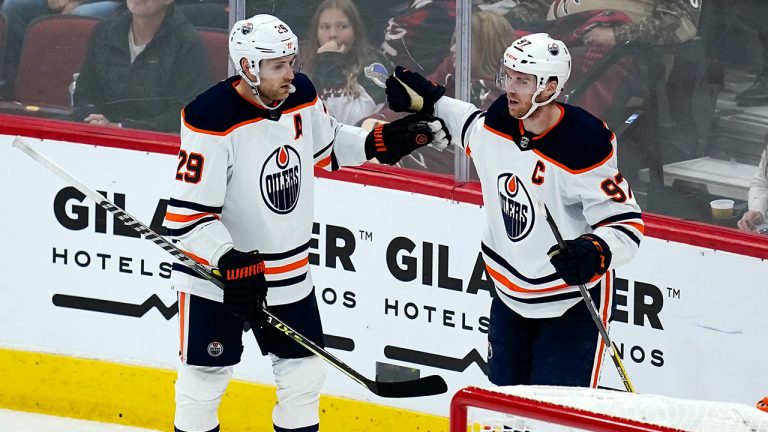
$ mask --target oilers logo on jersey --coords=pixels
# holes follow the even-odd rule
[[[532,199],[525,187],[523,182],[519,181],[515,175],[510,173],[503,173],[497,177],[497,185],[503,222],[509,239],[514,242],[520,241],[524,238],[531,232],[533,225],[535,216],[533,210],[534,209]]]
[[[290,213],[295,207],[299,199],[301,180],[301,160],[298,151],[289,145],[285,145],[275,150],[267,159],[262,169],[260,180],[262,196],[267,206],[276,213],[281,214]]]

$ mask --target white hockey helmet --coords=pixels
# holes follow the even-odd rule
[[[259,85],[259,65],[261,60],[276,58],[297,54],[294,71],[298,71],[298,39],[287,24],[272,15],[264,14],[259,14],[252,17],[235,23],[230,34],[229,45],[229,54],[239,75],[244,76],[240,62],[241,58],[246,58],[250,68],[250,72],[257,77],[257,81],[252,85]]]
[[[545,33],[536,33],[519,38],[506,49],[502,58],[497,76],[497,85],[503,90],[507,90],[506,83],[507,79],[506,68],[522,73],[534,75],[536,77],[535,90],[532,98],[533,106],[529,112],[522,118],[527,118],[537,107],[553,101],[561,92],[570,75],[571,67],[571,56],[566,46],[562,41],[554,39]],[[534,100],[544,90],[551,77],[556,77],[558,83],[554,94],[546,101],[539,103]]]

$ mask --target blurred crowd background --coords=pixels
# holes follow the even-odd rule
[[[343,123],[367,126],[376,121],[390,121],[399,115],[387,110],[383,82],[396,64],[408,67],[447,87],[449,95],[465,95],[480,108],[486,108],[503,93],[494,84],[501,54],[518,36],[545,31],[569,45],[573,58],[572,76],[559,100],[582,106],[605,120],[618,137],[620,167],[644,211],[754,232],[759,242],[768,204],[766,137],[768,133],[768,1],[759,0],[322,0],[0,0],[0,113],[81,122],[98,127],[149,130],[173,134],[179,131],[179,110],[197,94],[231,73],[227,52],[228,27],[238,18],[268,12],[288,23],[300,39],[303,72],[310,76],[330,111]],[[426,148],[401,161],[402,169],[427,171],[461,181],[474,179],[471,167],[462,172],[464,154]],[[735,202],[732,216],[712,220],[710,201],[727,198]],[[457,20],[466,16],[471,22],[470,31],[456,34]],[[572,137],[574,146],[588,137]]]

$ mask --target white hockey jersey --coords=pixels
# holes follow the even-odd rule
[[[561,113],[559,120],[552,128],[536,136],[524,130],[522,121],[512,117],[508,112],[506,95],[501,95],[485,113],[469,103],[443,96],[435,105],[435,115],[444,119],[455,140],[472,159],[481,181],[486,217],[486,224],[481,247],[488,274],[493,280],[500,298],[512,309],[523,316],[535,318],[557,317],[582,299],[578,287],[568,286],[556,273],[546,252],[557,243],[544,217],[537,208],[537,200],[544,200],[566,241],[592,231],[607,243],[612,253],[612,266],[624,265],[636,254],[643,236],[644,228],[640,210],[626,181],[618,171],[616,160],[616,138],[606,124],[579,107],[557,103]],[[597,276],[587,285],[588,289],[600,282]]]
[[[220,257],[232,247],[242,251],[260,250],[265,261],[268,286],[267,302],[271,305],[287,304],[304,298],[313,288],[309,264],[309,250],[314,208],[314,166],[330,170],[346,165],[359,165],[365,161],[364,143],[367,132],[359,128],[340,124],[328,113],[309,79],[304,74],[296,74],[292,84],[297,88],[278,109],[269,111],[240,96],[235,89],[240,77],[232,77],[219,83],[200,95],[182,110],[181,143],[178,166],[164,224],[168,235],[182,249],[203,264],[216,266]],[[222,291],[181,264],[173,264],[172,282],[175,289],[219,301],[223,299]]]

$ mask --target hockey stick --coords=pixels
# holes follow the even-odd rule
[[[612,360],[627,391],[631,393],[635,393],[634,387],[626,371],[620,358],[617,354],[616,347],[610,339],[606,328],[600,319],[595,305],[585,285],[579,283],[579,289],[583,299],[603,339]],[[542,207],[547,222],[552,231],[561,252],[565,252],[567,248],[560,232],[547,207],[543,201],[539,201],[540,207]]]
[[[264,310],[265,322],[270,325],[311,352],[315,354],[349,377],[362,385],[378,396],[392,398],[416,397],[436,395],[447,392],[447,385],[443,378],[437,375],[429,376],[412,380],[396,382],[379,382],[367,378],[283,322],[268,311]],[[87,186],[69,174],[56,164],[27,145],[21,137],[17,137],[12,145],[22,151],[87,196],[95,201],[98,205],[112,213],[127,226],[135,230],[145,238],[152,241],[192,270],[218,287],[223,289],[223,284],[213,273],[212,269],[195,261],[165,238],[159,235],[101,194]]]

